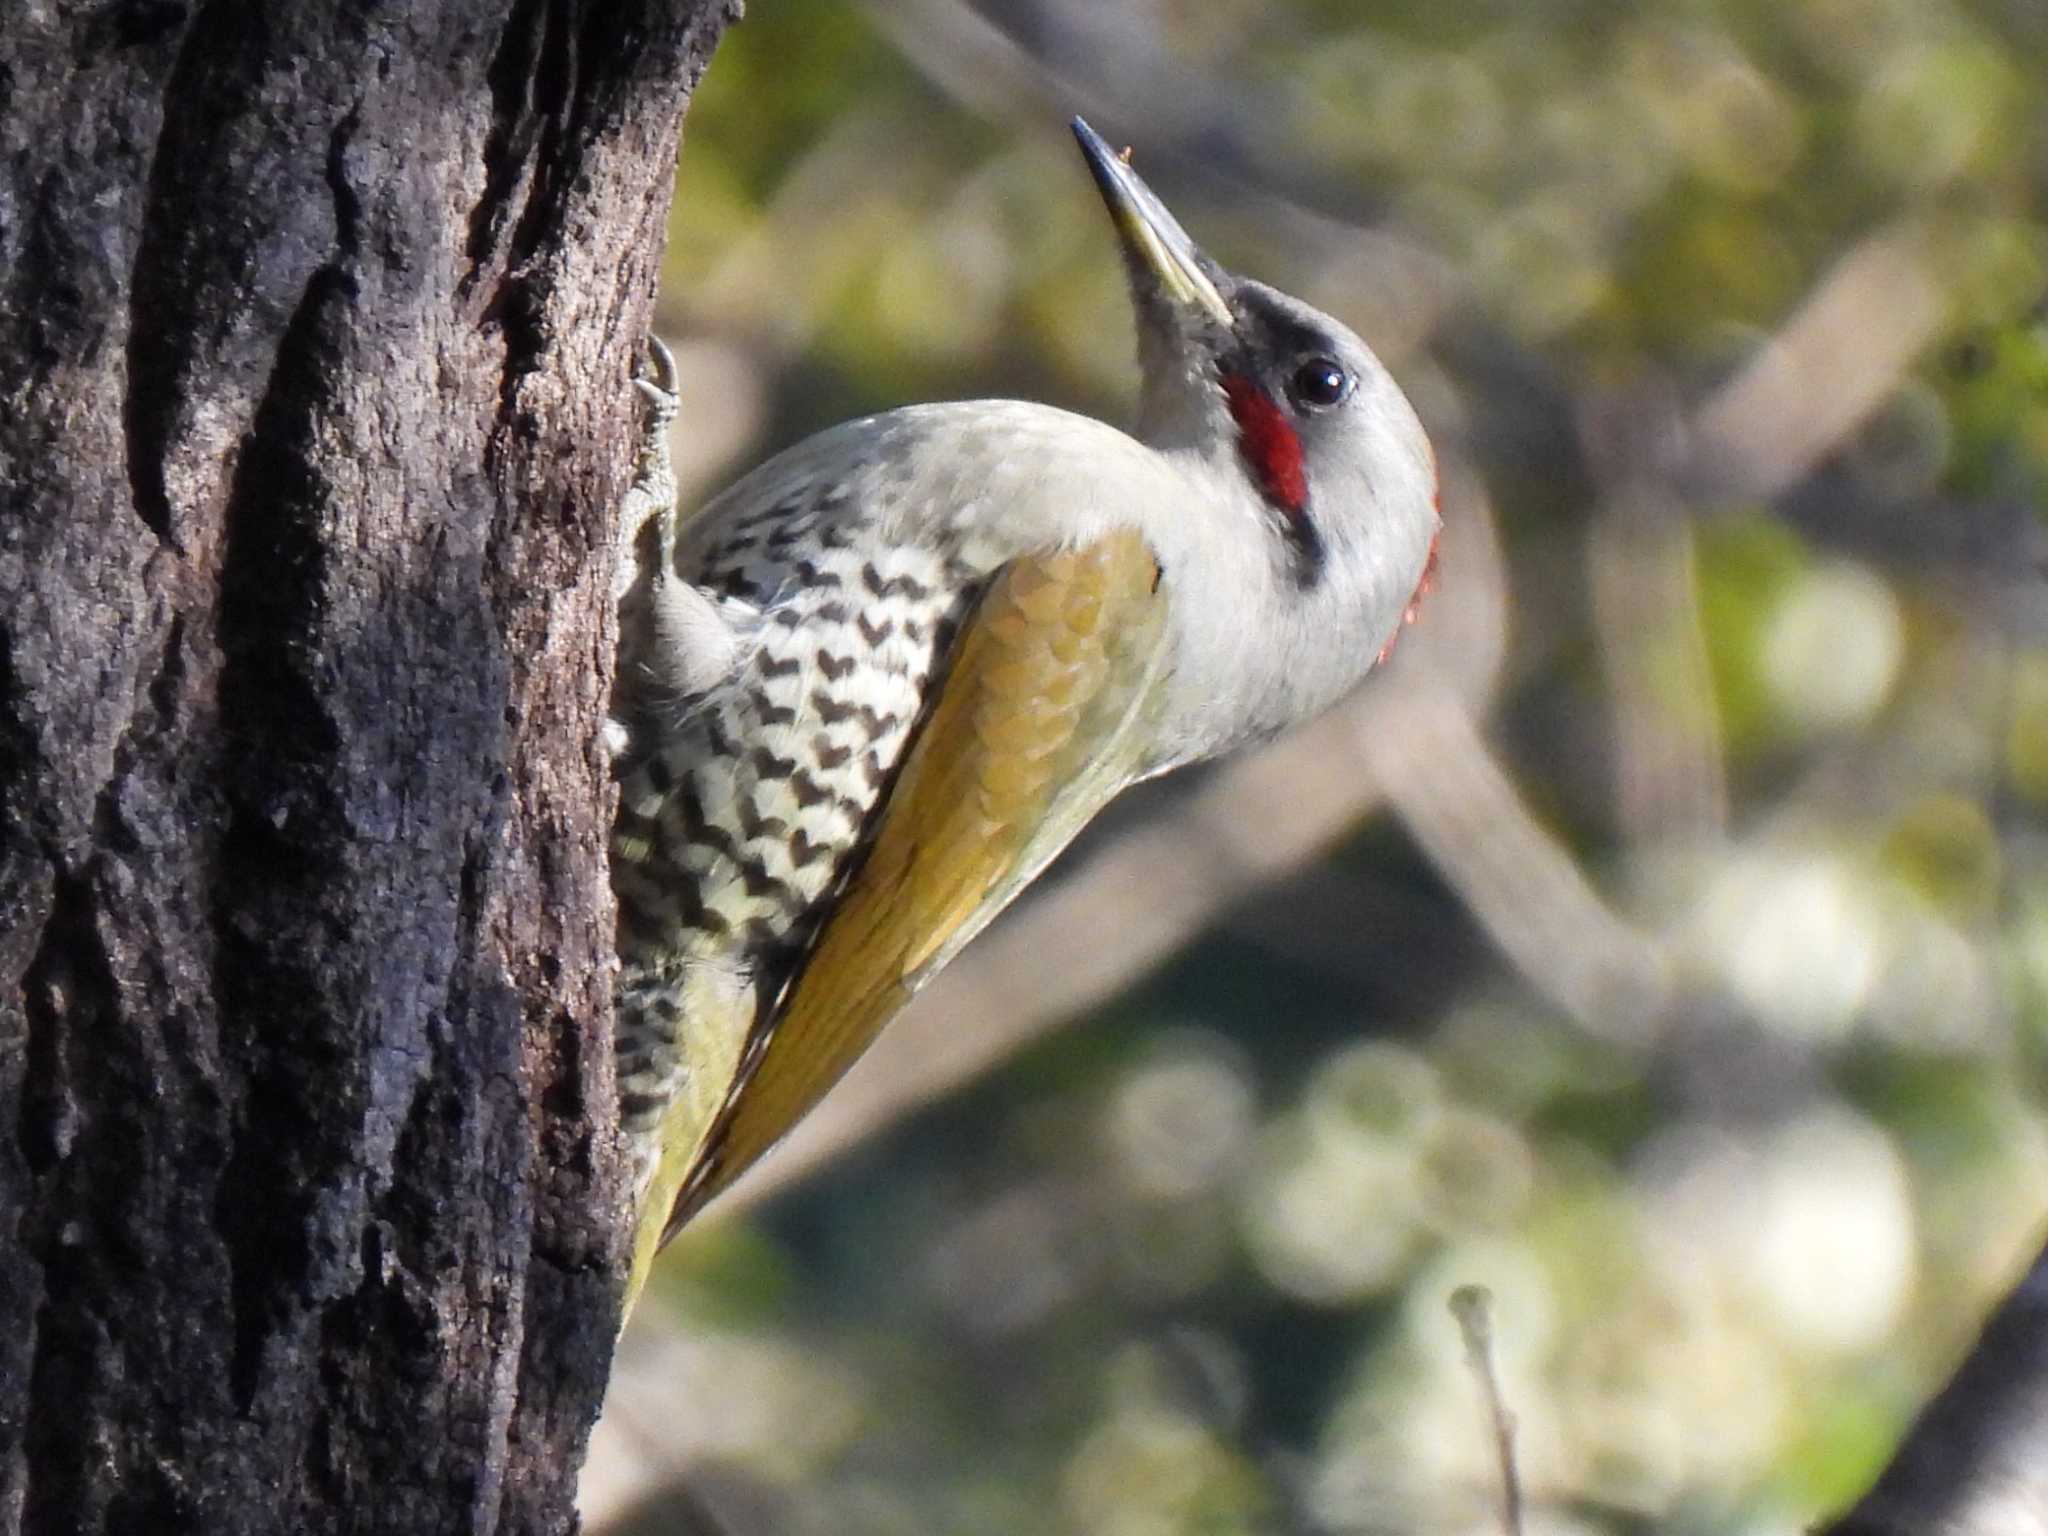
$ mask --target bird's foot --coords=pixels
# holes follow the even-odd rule
[[[672,352],[658,336],[649,333],[646,339],[650,377],[635,371],[634,386],[652,406],[653,425],[665,427],[672,421],[677,411],[677,368]],[[665,441],[658,449],[665,457]]]
[[[674,356],[661,340],[649,333],[644,362],[637,364],[632,382],[643,403],[634,463],[634,478],[621,504],[618,551],[614,568],[613,598],[619,609],[619,664],[622,675],[644,665],[649,653],[653,611],[659,607],[668,560],[672,554],[678,490],[669,444],[669,430],[678,411],[677,370]],[[624,697],[615,693],[613,713],[602,729],[602,743],[614,763],[631,752],[631,733],[625,719]]]
[[[669,430],[678,411],[677,370],[673,355],[660,339],[649,333],[645,371],[636,368],[633,384],[644,404],[635,460],[634,479],[622,503],[620,522],[620,550],[614,588],[614,598],[622,598],[637,579],[642,562],[651,554],[659,561],[672,546],[677,486],[669,444]],[[643,531],[651,519],[657,527],[652,551],[643,548]]]

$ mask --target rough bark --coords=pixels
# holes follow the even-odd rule
[[[736,0],[429,0],[386,6],[315,0],[29,0],[0,23],[0,1532],[556,1531],[571,1527],[574,1472],[606,1378],[624,1252],[608,1044],[608,777],[596,742],[610,671],[609,566],[636,408],[627,373],[648,313],[683,103]]]

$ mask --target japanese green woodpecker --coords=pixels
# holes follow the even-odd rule
[[[1344,697],[1384,654],[1429,581],[1439,523],[1434,457],[1413,409],[1371,350],[1342,324],[1263,284],[1229,274],[1203,254],[1131,167],[1079,119],[1073,128],[1120,237],[1136,310],[1141,390],[1132,432],[1048,405],[994,400],[909,406],[822,432],[763,464],[688,519],[678,519],[664,442],[675,407],[672,362],[656,343],[639,475],[627,502],[613,742],[621,793],[611,857],[618,908],[617,1081],[638,1217],[629,1305],[659,1245],[806,1113],[900,1009],[1127,784],[1270,737]]]

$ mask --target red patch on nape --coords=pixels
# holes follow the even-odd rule
[[[1303,448],[1299,435],[1270,395],[1251,380],[1239,374],[1224,374],[1222,381],[1228,404],[1239,431],[1239,451],[1266,498],[1291,516],[1300,516],[1305,510],[1308,494]]]
[[[1432,536],[1426,558],[1425,568],[1405,608],[1399,625],[1389,637],[1375,661],[1375,665],[1383,664],[1392,653],[1396,642],[1404,630],[1419,618],[1424,599],[1435,589],[1438,581],[1440,528]]]

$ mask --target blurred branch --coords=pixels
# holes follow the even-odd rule
[[[1745,368],[1685,420],[1670,389],[1634,378],[1626,390],[1597,393],[1582,419],[1582,442],[1601,491],[1587,550],[1593,613],[1613,700],[1620,823],[1631,843],[1720,833],[1726,814],[1719,733],[1694,580],[1690,501],[1764,499],[1784,493],[1840,448],[1891,395],[1937,330],[1943,303],[1913,227],[1899,222],[1867,238],[1843,256]]]
[[[1696,584],[1694,532],[1689,518],[1627,504],[1665,501],[1654,485],[1637,484],[1612,496],[1593,520],[1587,554],[1594,621],[1612,699],[1620,824],[1630,845],[1720,836],[1727,814],[1720,728]]]
[[[1638,1041],[1655,1032],[1670,989],[1662,953],[1652,938],[1613,912],[1592,887],[1573,854],[1531,816],[1505,770],[1481,739],[1472,712],[1438,690],[1418,690],[1395,697],[1357,742],[1362,757],[1412,833],[1492,938],[1533,984],[1584,1027],[1596,1033]]]
[[[1695,582],[1692,504],[1704,499],[1743,500],[1781,496],[1837,452],[1893,394],[1941,322],[1942,298],[1914,227],[1901,221],[1865,239],[1843,256],[1745,368],[1685,419],[1670,389],[1638,377],[1624,390],[1597,391],[1582,417],[1581,440],[1601,491],[1586,550],[1594,620],[1612,697],[1619,822],[1630,844],[1719,835],[1727,819],[1719,727]]]
[[[1027,135],[1043,133],[1078,109],[1114,140],[1135,142],[1151,179],[1169,190],[1174,180],[1199,179],[1212,198],[1259,225],[1269,250],[1291,254],[1294,270],[1264,274],[1312,300],[1355,309],[1362,296],[1397,296],[1398,304],[1375,303],[1376,324],[1367,327],[1383,357],[1394,358],[1432,332],[1461,285],[1448,263],[1415,241],[1367,223],[1363,208],[1319,209],[1305,176],[1302,158],[1270,154],[1241,124],[1270,123],[1283,115],[1280,102],[1263,99],[1218,72],[1193,73],[1183,59],[1168,57],[1131,24],[1100,27],[1070,51],[1089,62],[1086,79],[1050,64],[961,0],[872,0],[866,9],[875,26],[926,79],[966,108]],[[1064,17],[1039,9],[1034,17],[1048,33],[1064,27]],[[1395,344],[1387,330],[1397,325],[1403,344]]]
[[[1670,481],[1672,461],[1683,431],[1676,391],[1655,379],[1634,378],[1624,390],[1596,391],[1581,414],[1580,438],[1601,492],[1591,522],[1587,552],[1592,618],[1612,699],[1619,822],[1629,845],[1719,836],[1727,818],[1721,740],[1696,584],[1693,527],[1685,504]]]
[[[1514,1442],[1515,1420],[1505,1401],[1494,1359],[1492,1332],[1492,1297],[1484,1286],[1464,1285],[1453,1292],[1447,1304],[1459,1327],[1466,1350],[1467,1365],[1480,1391],[1494,1443],[1502,1490],[1502,1525],[1505,1536],[1523,1536],[1523,1500]]]
[[[658,1528],[671,1534],[769,1529],[771,1524],[721,1518],[705,1469],[729,1449],[722,1432],[732,1416],[724,1398],[744,1376],[719,1344],[654,1307],[640,1307],[616,1357],[604,1412],[583,1468],[577,1502],[585,1527],[592,1532],[633,1530],[640,1509],[657,1512]]]
[[[2048,1249],[2043,1250],[1994,1316],[1947,1386],[1926,1408],[1873,1488],[1844,1516],[1818,1536],[2048,1536]]]
[[[1916,228],[1902,221],[1867,237],[1849,250],[1753,360],[1695,414],[1678,483],[1693,499],[1765,499],[1786,491],[1844,443],[1896,388],[1919,354],[1934,339],[1945,305]]]
[[[691,317],[687,330],[716,329],[734,313],[769,318],[769,324],[748,334],[748,346],[779,362],[805,351],[820,325],[842,301],[852,275],[846,253],[860,244],[848,238],[848,186],[859,185],[872,208],[886,209],[892,201],[914,205],[930,187],[924,162],[892,151],[904,141],[904,124],[877,112],[852,112],[839,117],[790,169],[763,210],[757,225],[734,243],[682,304]],[[777,284],[773,304],[751,302],[748,296],[762,285],[765,273]]]

